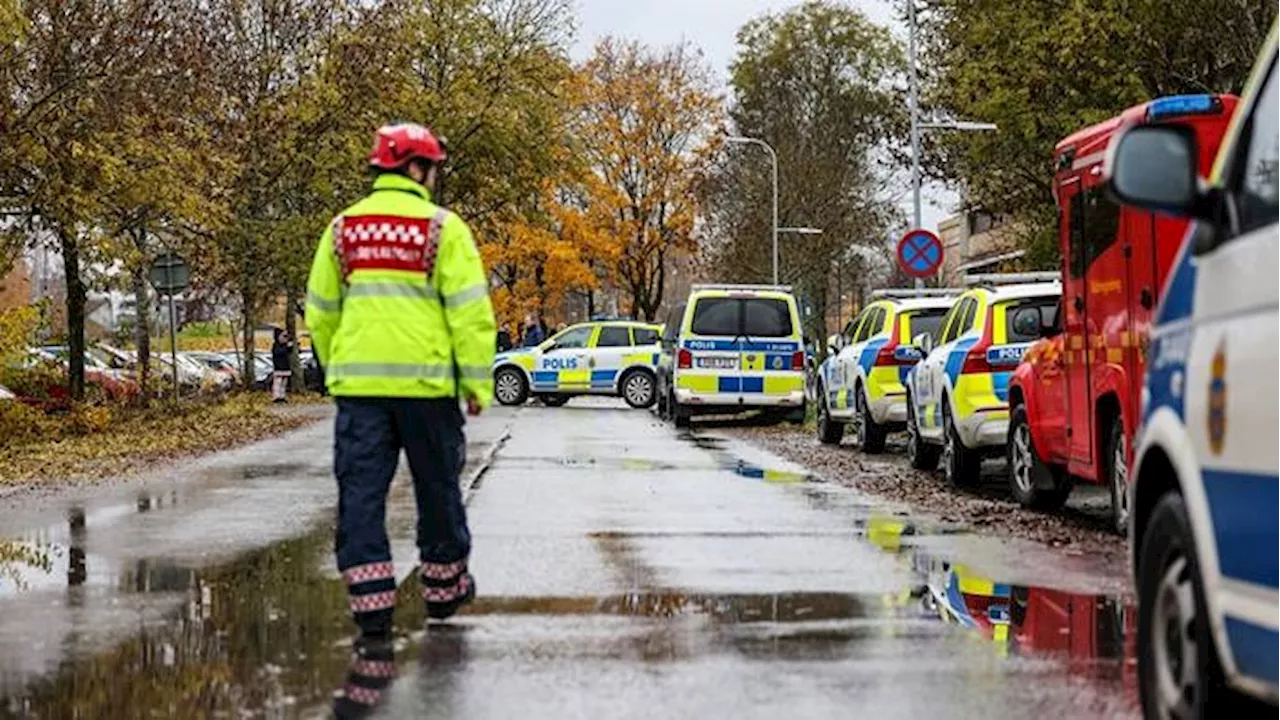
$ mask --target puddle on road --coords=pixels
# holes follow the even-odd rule
[[[1136,606],[1133,596],[1079,592],[1005,582],[984,576],[974,568],[916,546],[915,539],[924,536],[969,534],[967,526],[916,519],[904,512],[890,513],[870,502],[852,505],[841,498],[840,509],[851,510],[851,531],[887,553],[902,555],[920,581],[922,589],[906,589],[897,600],[918,604],[927,616],[962,627],[992,645],[997,654],[1054,658],[1063,661],[1071,674],[1107,684],[1119,684],[1128,700],[1136,703]],[[834,493],[817,490],[826,482],[813,474],[766,469],[748,462],[730,452],[730,443],[726,438],[683,432],[677,437],[713,454],[720,467],[743,477],[800,485],[799,490],[815,508],[835,509]]]

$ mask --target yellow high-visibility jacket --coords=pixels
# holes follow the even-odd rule
[[[374,183],[373,192],[337,216],[320,239],[309,275],[305,317],[315,352],[325,372],[327,388],[334,396],[422,398],[471,397],[484,407],[491,403],[493,387],[491,369],[496,343],[496,325],[488,293],[488,278],[467,224],[456,215],[432,203],[427,189],[410,179],[396,174],[381,174]]]

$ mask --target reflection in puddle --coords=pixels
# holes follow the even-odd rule
[[[897,598],[899,607],[913,598],[927,615],[967,629],[992,645],[999,656],[1046,655],[1065,661],[1069,673],[1105,683],[1119,683],[1130,703],[1137,703],[1136,652],[1136,602],[1130,596],[1075,592],[1002,582],[984,576],[972,568],[913,546],[914,537],[969,533],[965,526],[915,519],[905,513],[887,514],[872,504],[849,504],[846,492],[823,492],[819,477],[802,473],[766,470],[729,453],[727,439],[684,432],[679,438],[711,453],[721,467],[744,477],[782,483],[805,483],[798,489],[816,510],[850,509],[852,530],[888,554],[905,554],[925,590],[906,590]]]

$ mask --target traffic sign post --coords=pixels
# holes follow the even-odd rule
[[[166,252],[155,259],[149,273],[149,280],[158,293],[167,295],[168,303],[173,389],[175,403],[179,398],[179,388],[178,367],[176,353],[176,316],[174,304],[174,294],[183,291],[188,287],[190,277],[189,268],[181,257],[171,252]]]
[[[914,278],[921,279],[935,275],[942,266],[944,254],[942,243],[934,233],[924,229],[915,229],[907,232],[898,242],[896,252],[899,265],[906,274]]]

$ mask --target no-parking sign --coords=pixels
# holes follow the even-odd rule
[[[899,264],[907,275],[917,278],[926,278],[936,274],[943,262],[943,247],[939,238],[933,233],[924,229],[914,229],[906,233],[899,241],[896,252]]]

